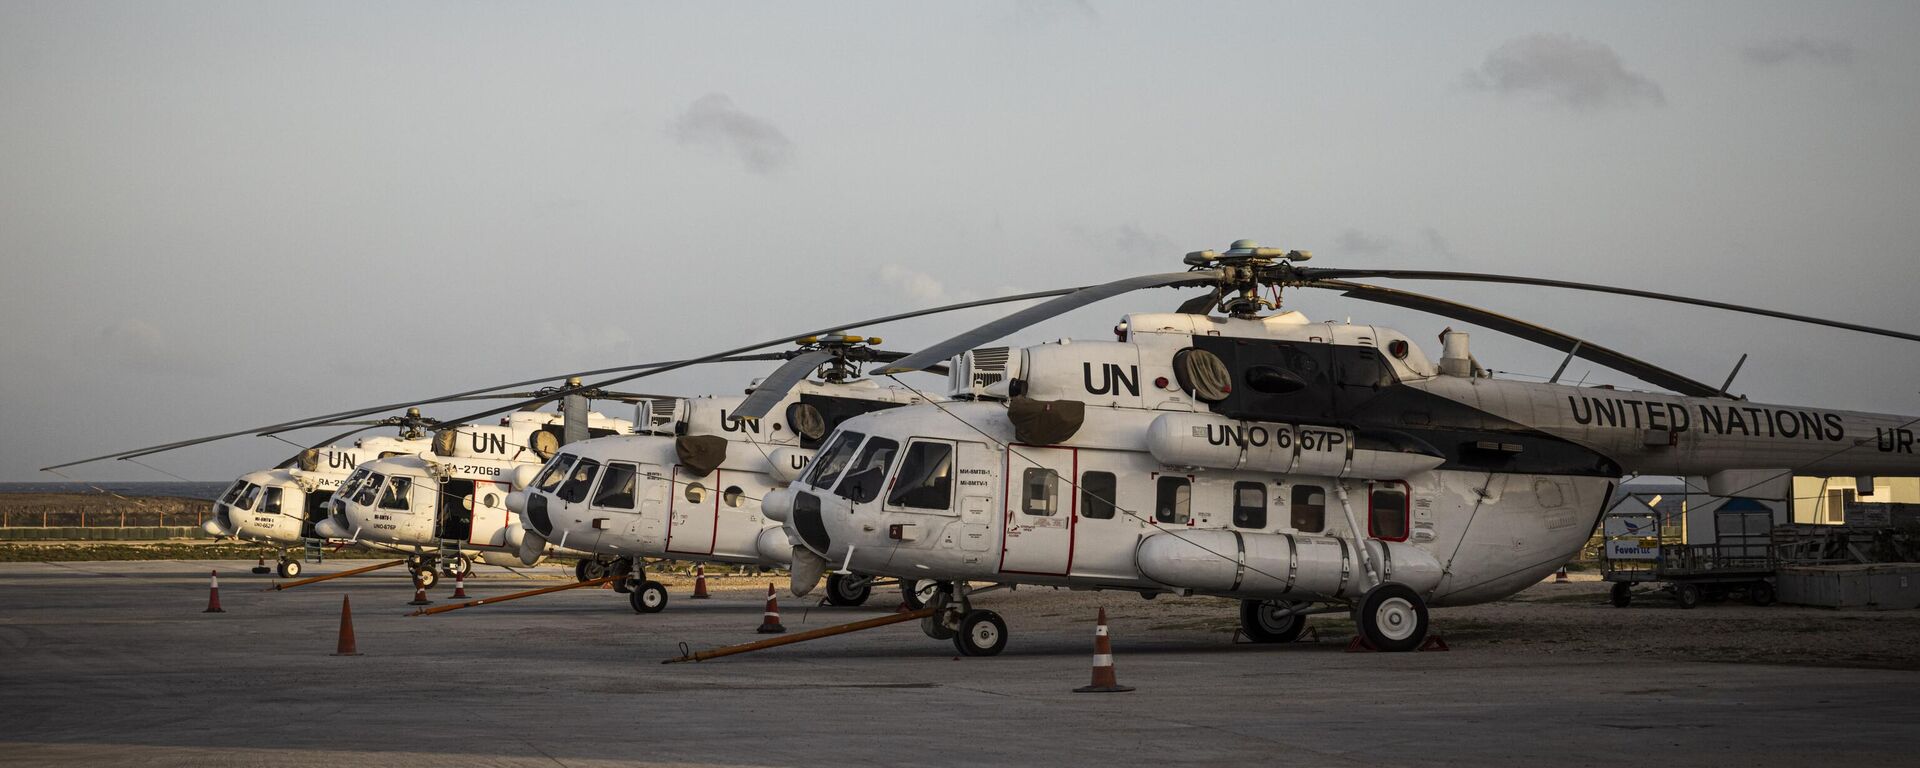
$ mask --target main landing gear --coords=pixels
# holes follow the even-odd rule
[[[999,654],[1006,646],[1010,636],[1006,623],[995,611],[971,608],[969,595],[986,590],[971,590],[963,583],[936,582],[928,590],[930,597],[925,607],[934,608],[936,612],[920,621],[924,633],[935,640],[951,640],[960,655],[974,657],[989,657]]]
[[[1387,582],[1379,585],[1368,591],[1354,607],[1353,617],[1356,626],[1367,643],[1378,651],[1401,652],[1417,650],[1426,641],[1429,630],[1429,616],[1425,601],[1412,589],[1402,584]]]
[[[668,603],[668,592],[662,583],[646,579],[643,561],[636,557],[610,561],[582,561],[582,563],[595,562],[605,562],[605,574],[621,576],[613,582],[616,592],[627,593],[630,605],[636,613],[656,613],[662,611]]]
[[[1305,630],[1307,623],[1307,611],[1311,603],[1276,600],[1249,600],[1241,600],[1240,615],[1241,630],[1248,639],[1256,643],[1290,643],[1298,639]]]

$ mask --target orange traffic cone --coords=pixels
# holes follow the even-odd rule
[[[425,587],[422,580],[417,577],[414,580],[416,588],[416,593],[414,599],[408,603],[409,605],[420,606],[429,605],[433,603],[428,597]]]
[[[1136,689],[1119,685],[1117,682],[1108,634],[1107,618],[1103,606],[1099,611],[1095,634],[1094,653],[1091,681],[1089,685],[1074,689],[1074,692],[1128,692]]]
[[[457,600],[464,600],[468,597],[464,590],[464,574],[456,574],[455,585],[455,590],[451,597]]]
[[[224,612],[220,602],[218,581],[217,576],[217,570],[213,570],[210,576],[210,593],[208,607],[202,612],[213,613]]]
[[[1557,572],[1555,576],[1554,583],[1569,583],[1570,579],[1569,574],[1564,565]]]
[[[696,563],[694,589],[691,599],[710,599],[703,564]]]
[[[256,566],[252,568],[252,573],[257,574],[267,574],[272,570],[264,565],[264,555],[258,557]]]
[[[781,623],[773,584],[769,582],[766,607],[763,617],[763,624],[757,629],[758,633],[766,634],[783,633],[787,630]]]
[[[356,656],[361,655],[357,650],[350,609],[350,596],[343,595],[343,600],[337,647],[334,656]]]

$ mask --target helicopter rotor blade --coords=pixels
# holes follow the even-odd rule
[[[1308,279],[1375,278],[1498,283],[1539,286],[1627,296],[1679,303],[1788,320],[1919,342],[1920,334],[1915,334],[1743,305],[1684,296],[1588,283],[1497,274],[1439,271],[1377,269],[1309,268],[1295,267],[1292,274]]]
[[[1215,283],[1224,278],[1221,270],[1199,270],[1177,273],[1166,273],[1133,277],[1071,291],[1057,298],[1013,313],[925,348],[894,362],[878,372],[884,374],[924,370],[931,365],[943,362],[955,355],[1001,338],[1040,322],[1090,304],[1129,292],[1150,288]]]
[[[1207,315],[1219,302],[1224,292],[1220,287],[1206,294],[1197,296],[1184,302],[1176,309],[1176,313],[1185,314]]]
[[[785,336],[697,358],[693,358],[606,380],[582,385],[583,388],[597,389],[644,377],[727,358],[760,349],[795,342],[808,337],[828,335],[849,327],[870,326],[979,307],[1069,295],[1084,289],[1079,287],[1041,291],[963,302],[834,325],[822,329]],[[464,423],[486,418],[519,408],[522,402],[460,417],[443,423]],[[556,399],[570,392],[572,388],[563,388],[562,391],[543,396],[542,400]],[[790,355],[779,353],[778,358],[785,359]]]
[[[1717,388],[1653,364],[1580,338],[1491,311],[1445,299],[1402,290],[1338,280],[1317,280],[1301,286],[1341,291],[1348,297],[1415,310],[1473,324],[1546,346],[1621,372],[1681,394],[1696,397],[1723,397]]]
[[[751,421],[761,418],[796,386],[810,376],[814,371],[834,358],[834,353],[824,350],[809,350],[794,357],[761,381],[740,405],[732,413],[734,417]]]

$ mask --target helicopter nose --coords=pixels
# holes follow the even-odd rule
[[[329,517],[316,523],[313,530],[316,536],[331,539],[340,539],[349,538],[349,534],[335,517]]]
[[[209,518],[202,526],[204,531],[211,535],[218,537],[223,537],[232,536],[231,532],[227,530],[218,522],[217,518]]]
[[[761,511],[764,516],[771,520],[784,523],[788,520],[794,503],[794,492],[788,488],[779,488],[765,494],[761,501]]]

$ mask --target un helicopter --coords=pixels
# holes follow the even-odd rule
[[[861,364],[899,360],[904,354],[875,348],[883,340],[842,333],[803,337],[785,365],[753,386],[747,396],[713,396],[644,402],[637,407],[635,435],[596,438],[570,444],[507,498],[507,507],[521,515],[526,532],[520,559],[529,563],[546,543],[619,559],[614,572],[629,576],[617,584],[637,613],[663,610],[668,599],[664,586],[645,578],[645,558],[785,567],[796,545],[781,525],[760,515],[759,498],[793,479],[807,464],[820,440],[842,421],[863,413],[925,402],[921,396],[859,377]],[[827,598],[834,605],[860,605],[876,584],[869,576],[836,574],[828,581]],[[921,593],[933,585],[902,582],[903,600],[917,607]]]
[[[285,579],[299,576],[303,562],[320,558],[324,540],[313,532],[315,524],[326,519],[328,503],[339,486],[360,463],[377,458],[409,454],[426,448],[428,442],[420,428],[426,421],[417,409],[411,409],[403,416],[351,424],[361,427],[304,449],[272,468],[242,474],[213,504],[212,513],[202,527],[213,536],[268,545],[275,550],[278,574]],[[343,442],[349,435],[375,425],[400,427],[397,436],[365,436],[351,443]]]
[[[791,523],[807,552],[794,554],[794,592],[804,594],[819,571],[798,565],[807,557],[854,572],[945,581],[922,628],[968,655],[996,655],[1010,636],[1001,616],[970,605],[972,593],[1024,584],[1240,599],[1240,628],[1256,642],[1292,641],[1313,614],[1349,612],[1366,643],[1385,652],[1415,650],[1429,636],[1429,608],[1498,600],[1536,583],[1579,551],[1623,474],[1702,475],[1714,496],[1785,499],[1794,473],[1919,475],[1911,417],[1752,403],[1713,386],[1549,328],[1444,299],[1355,281],[1362,278],[1474,281],[1577,289],[1705,306],[1913,340],[1920,336],[1702,299],[1580,283],[1490,274],[1304,267],[1310,254],[1239,241],[1226,251],[1188,254],[1189,271],[1131,278],[1077,290],[942,342],[891,364],[882,374],[921,370],[952,357],[948,401],[858,415],[838,426],[806,473],[762,500],[764,515]],[[1672,394],[1495,379],[1473,358],[1467,333],[1445,331],[1437,363],[1398,330],[1361,324],[1317,322],[1277,304],[1287,288],[1331,289],[1352,298],[1421,310],[1538,342],[1669,390]],[[1114,329],[1114,341],[1066,340],[987,355],[978,345],[1094,301],[1152,287],[1210,287],[1175,313],[1129,313]]]

